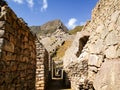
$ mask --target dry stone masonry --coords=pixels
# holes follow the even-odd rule
[[[67,74],[67,76],[66,85],[69,80],[71,81],[71,86],[72,90],[120,90],[120,0],[99,0],[99,1],[94,9],[93,8],[91,21],[88,21],[81,32],[77,33],[77,34],[71,46],[66,52],[64,57],[63,58],[64,69]],[[16,15],[8,6],[4,1],[5,0],[0,0],[0,90],[45,90],[50,76],[49,73],[49,60],[48,53],[44,47],[39,41],[36,37],[36,36],[31,33],[29,28],[23,19],[17,17]],[[57,31],[52,34],[58,33],[55,35],[59,34],[59,30],[61,30],[60,26]]]
[[[29,29],[26,23],[21,19],[17,18],[17,17],[13,11],[7,6],[8,5],[1,2],[3,1],[0,1],[0,38],[0,90],[35,90],[35,82],[36,64],[36,52],[35,37],[29,30]]]
[[[44,47],[39,41],[40,40],[36,40],[36,47],[37,57],[36,68],[37,66],[36,71],[36,90],[45,90],[47,86],[48,81],[50,76],[49,73],[49,62],[48,64],[49,60],[48,62],[49,58],[48,60],[49,56],[48,58],[48,53]]]
[[[16,14],[10,9],[6,3],[2,0],[1,2],[0,0],[0,90],[45,90],[45,89],[47,85],[49,72],[48,61],[48,54],[46,50],[36,37],[36,36],[31,33],[29,28],[25,22],[21,18],[17,18]]]
[[[77,60],[77,59],[79,56],[84,46],[88,39],[89,35],[89,33],[84,31],[80,32],[77,32],[77,33],[73,42],[69,49],[65,52],[65,54],[63,58],[63,63],[64,61],[63,65],[66,70],[68,65],[69,66],[70,63],[76,60]]]
[[[68,62],[71,64],[67,67],[65,68],[68,73],[68,74],[70,77],[73,90],[85,89],[86,90],[94,90],[92,89],[99,90],[119,90],[120,88],[120,64],[120,0],[99,0],[99,1],[94,9],[92,13],[92,17],[91,21],[88,22],[83,29],[83,31],[89,32],[90,34],[89,40],[87,42],[87,44],[86,44],[78,58],[76,59],[70,60],[73,62]],[[70,55],[71,59],[73,58]],[[73,49],[72,53],[74,51]]]

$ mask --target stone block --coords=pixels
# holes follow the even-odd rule
[[[10,39],[10,33],[7,31],[5,31],[5,33],[2,37],[8,40]]]
[[[88,49],[89,47],[90,53],[101,53],[103,50],[104,44],[102,39],[97,39],[99,40],[96,40],[94,44],[89,44]]]
[[[119,16],[120,16],[120,11],[116,10],[111,16],[111,22],[115,24],[116,24],[117,21]]]
[[[26,62],[28,62],[29,61],[29,57],[25,56],[23,56],[21,60],[21,61]]]
[[[4,41],[4,39],[2,38],[0,38],[0,49],[2,49]]]
[[[28,37],[26,36],[24,36],[22,40],[22,42],[28,42]]]
[[[5,27],[4,27],[6,23],[5,21],[0,21],[0,29],[6,30],[5,29]]]
[[[90,72],[97,73],[98,72],[98,68],[94,66],[90,66],[88,67]]]
[[[120,57],[120,45],[117,49],[117,56]]]
[[[44,87],[36,87],[37,90],[44,90]]]
[[[18,63],[15,61],[11,61],[8,67],[8,70],[11,71],[16,71],[18,66]]]
[[[118,36],[118,32],[115,30],[113,30],[113,31],[109,33],[106,37],[105,41],[106,45],[113,45],[119,43],[120,39]]]
[[[106,28],[105,28],[100,35],[100,37],[103,41],[105,39],[109,32]]]
[[[3,50],[11,52],[14,52],[14,49],[15,47],[13,43],[7,40],[4,40],[3,49]]]
[[[7,66],[6,62],[4,60],[0,60],[0,70],[1,72],[5,70],[6,70]]]
[[[14,30],[7,22],[5,25],[5,30],[9,32],[14,35]]]
[[[5,75],[5,82],[8,84],[12,83],[13,78],[12,77],[10,72],[6,72]]]
[[[19,28],[19,26],[16,20],[14,20],[13,23],[12,28],[18,30]]]
[[[11,41],[15,46],[17,42],[17,41],[14,35],[10,34],[9,41],[10,39],[10,43]]]
[[[117,58],[118,57],[117,50],[117,46],[110,46],[105,50],[104,54],[105,54],[107,58]]]
[[[19,63],[18,66],[17,70],[18,69],[19,70],[23,70],[27,69],[27,65],[24,63]]]
[[[103,24],[99,26],[98,26],[96,30],[97,33],[101,34],[105,27]]]
[[[116,59],[112,60],[105,60],[105,61],[102,65],[100,70],[96,75],[95,80],[94,78],[94,83],[93,84],[95,88],[95,90],[119,90],[120,88],[120,76],[119,78],[120,74],[120,69],[119,71],[120,67],[120,60],[119,59]]]
[[[0,38],[4,36],[5,32],[5,30],[0,29]]]
[[[38,81],[37,84],[44,84],[44,80],[40,80],[42,81]]]
[[[2,54],[1,59],[7,61],[8,60],[12,60],[12,53],[10,52],[2,51]]]

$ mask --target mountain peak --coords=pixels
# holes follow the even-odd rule
[[[57,19],[55,20],[49,21],[41,26],[41,30],[54,30],[52,31],[59,29],[61,29],[66,32],[68,31],[67,27],[65,26],[64,25],[61,21],[62,20]]]
[[[67,27],[60,21],[62,20],[57,19],[55,20],[49,21],[46,23],[40,26],[34,26],[30,27],[32,32],[41,34],[42,35],[46,34],[44,35],[49,34],[55,33],[54,32],[59,30],[60,31],[67,33],[68,31]]]

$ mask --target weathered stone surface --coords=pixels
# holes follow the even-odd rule
[[[98,26],[96,30],[97,33],[101,34],[102,33],[104,29],[104,25],[103,24],[99,26]]]
[[[104,40],[108,34],[110,32],[105,28],[100,35],[100,38]]]
[[[102,39],[98,39],[99,40],[96,40],[94,44],[90,43],[90,45],[88,45],[88,47],[90,51],[90,53],[101,53],[103,48],[104,44]]]
[[[42,44],[37,40],[36,41],[36,49],[37,55],[36,59],[37,57],[36,68],[36,80],[35,87],[36,85],[36,90],[45,90],[47,86],[47,83],[49,79],[49,61],[48,56],[49,58],[48,53]]]
[[[3,43],[4,39],[2,38],[0,38],[0,48],[2,48]]]
[[[98,67],[100,67],[103,61],[103,56],[101,55],[90,55],[88,62],[88,65],[90,65],[93,66],[91,65]]]
[[[3,36],[5,32],[4,30],[0,30],[0,37],[4,37]]]
[[[95,88],[95,90],[119,90],[120,88],[120,76],[119,78],[120,74],[120,59],[114,59],[114,63],[113,60],[106,60],[102,65],[100,71],[96,74],[94,82],[94,84],[93,84]]]
[[[0,9],[1,7],[0,16],[0,90],[35,90],[35,78],[36,60],[36,53],[35,36],[31,33],[29,28],[28,27],[25,23],[20,21],[15,14],[7,5],[7,4],[1,6],[2,1],[5,1],[3,0],[1,1],[0,2]],[[31,42],[33,43],[28,43]]]
[[[120,57],[120,44],[117,48],[117,56]]]
[[[120,39],[120,38],[119,38],[117,33],[119,32],[115,30],[114,30],[112,31],[107,35],[105,41],[107,46],[108,45],[113,45],[119,43]]]
[[[35,32],[37,36],[40,41],[44,46],[47,50],[50,55],[53,56],[58,48],[61,46],[62,46],[62,45],[65,41],[69,39],[70,40],[72,40],[74,37],[74,35],[69,35],[68,30],[63,24],[60,20],[52,20],[54,21],[50,21],[40,26],[35,26],[31,27],[31,30],[34,34]]]
[[[89,34],[90,33],[86,32],[82,31],[84,32],[78,32],[71,46],[66,52],[64,57],[63,58],[63,63],[64,65],[62,66],[67,67],[67,65],[71,64],[69,63],[75,60],[77,60],[77,59],[79,56],[87,40],[89,36]]]
[[[112,46],[108,47],[108,48],[105,52],[106,57],[109,58],[117,58],[118,57],[117,50],[117,46]]]
[[[117,22],[118,18],[120,15],[120,10],[119,12],[118,10],[114,12],[111,16],[111,22],[115,24]]]
[[[7,40],[4,40],[4,44],[3,48],[5,51],[14,52],[14,47],[15,47],[13,43]]]
[[[94,9],[93,8],[92,15],[92,19],[84,26],[83,31],[85,31],[89,32],[90,36],[86,44],[83,48],[84,49],[79,51],[82,53],[78,56],[80,58],[74,58],[73,56],[74,54],[74,51],[76,51],[76,47],[69,47],[74,49],[71,51],[73,54],[68,55],[69,59],[70,58],[67,62],[68,63],[67,67],[64,67],[71,81],[72,86],[73,90],[78,90],[80,89],[87,90],[85,89],[89,90],[92,84],[92,90],[96,89],[94,90],[118,90],[120,89],[119,80],[119,67],[120,61],[119,63],[120,57],[120,22],[120,1],[116,0],[99,0],[99,1]],[[79,42],[79,37],[75,40],[77,40],[77,45]],[[82,35],[79,32],[79,36]],[[73,43],[75,41],[74,39]]]

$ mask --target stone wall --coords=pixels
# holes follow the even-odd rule
[[[99,0],[99,1],[94,9],[92,13],[92,18],[90,22],[84,27],[83,31],[88,31],[90,34],[89,40],[83,49],[77,60],[73,60],[73,62],[68,66],[69,70],[68,74],[70,75],[72,84],[74,84],[72,86],[73,90],[86,89],[91,89],[93,90],[95,87],[95,90],[119,90],[120,88],[120,77],[119,79],[120,72],[119,68],[120,68],[120,27],[120,1],[118,0]]]
[[[6,5],[1,5],[3,4],[1,0],[0,5],[0,90],[35,90],[35,81],[36,63],[36,51],[35,38],[29,30],[29,28],[25,22],[21,19],[17,18],[17,17],[13,11]]]
[[[36,47],[37,55],[37,59],[36,68],[37,66],[36,73],[36,90],[45,90],[47,86],[50,75],[49,77],[49,60],[48,53],[44,47],[39,41],[40,40],[36,40]]]
[[[81,31],[83,32],[77,32],[77,33],[74,40],[72,44],[69,48],[70,49],[67,49],[63,58],[62,57],[63,62],[63,66],[65,70],[67,70],[67,66],[69,66],[71,62],[76,61],[77,61],[77,59],[81,53],[82,50],[84,46],[88,39],[89,35],[89,33],[85,31]]]

